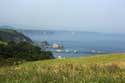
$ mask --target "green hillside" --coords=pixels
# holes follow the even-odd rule
[[[0,82],[3,83],[125,83],[125,54],[103,54],[105,55],[88,56],[79,58],[63,59],[57,59],[40,61],[32,62],[28,62],[15,66],[11,66],[1,67],[0,70]]]
[[[12,34],[16,34],[16,30],[8,29],[0,29],[1,32],[4,32]]]
[[[8,26],[0,26],[0,40],[5,41],[13,41],[18,43],[18,42],[22,41],[26,41],[31,43],[33,41],[31,39],[27,37],[23,34],[19,32],[15,31],[17,30],[11,29],[14,27]]]

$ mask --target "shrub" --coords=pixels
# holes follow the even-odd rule
[[[37,46],[32,45],[31,43],[25,42],[16,43],[12,42],[8,42],[8,44],[6,45],[0,45],[0,55],[2,55],[2,57],[6,59],[9,58],[14,58],[26,60],[27,60],[29,61],[34,60],[49,59],[54,58],[51,52],[49,51],[41,51],[41,48]]]

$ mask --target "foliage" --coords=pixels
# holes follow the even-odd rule
[[[11,41],[10,43],[9,41],[7,45],[0,44],[0,55],[3,55],[1,57],[5,59],[9,58],[13,58],[25,60],[32,61],[30,60],[35,60],[48,59],[53,58],[52,53],[48,51],[41,51],[41,48],[37,46],[32,45],[31,43],[25,42],[16,43]]]
[[[1,44],[7,45],[7,43],[3,41],[0,41],[0,45]]]

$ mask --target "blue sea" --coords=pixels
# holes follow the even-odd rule
[[[75,53],[59,53],[53,52],[53,54],[56,58],[58,56],[67,57],[77,57],[89,55],[95,55],[95,53],[88,52],[84,52],[84,51],[89,51],[93,50],[98,51],[102,53],[121,53],[125,52],[125,35],[123,34],[116,34],[106,33],[90,32],[74,31],[62,31],[46,30],[18,30],[23,33],[27,36],[31,38],[34,42],[38,42],[47,41],[49,42],[49,44],[55,43],[59,43],[63,45],[64,47],[64,49],[70,50],[74,50],[83,51],[83,52]]]

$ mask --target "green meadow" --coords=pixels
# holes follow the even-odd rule
[[[93,56],[88,56],[77,58],[59,59],[45,60],[28,62],[24,62],[21,64],[15,65],[15,63],[12,64],[14,65],[8,66],[10,65],[2,66],[0,68],[0,83],[125,83],[125,54],[102,54]],[[17,62],[20,63],[22,62]]]

